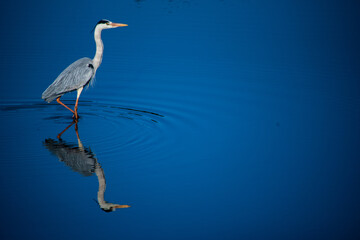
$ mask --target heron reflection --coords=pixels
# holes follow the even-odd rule
[[[84,176],[91,176],[94,172],[98,179],[99,187],[97,197],[97,201],[100,208],[106,212],[110,212],[114,211],[119,208],[127,208],[131,206],[127,205],[122,205],[111,203],[105,201],[104,196],[106,188],[106,184],[104,172],[97,160],[94,153],[92,152],[90,148],[84,147],[80,139],[78,131],[77,121],[73,121],[70,125],[65,128],[61,133],[59,133],[56,140],[49,138],[44,141],[44,146],[62,162],[63,162],[68,166],[74,171],[79,173]],[[71,144],[66,142],[61,139],[62,134],[68,130],[75,123],[75,130],[77,138],[78,144]]]

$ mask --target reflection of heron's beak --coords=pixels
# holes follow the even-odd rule
[[[119,208],[128,208],[131,206],[127,205],[116,205],[112,207],[116,209]]]
[[[129,26],[127,24],[117,23],[110,23],[111,26],[116,27],[122,27]]]

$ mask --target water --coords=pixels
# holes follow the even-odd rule
[[[359,173],[360,112],[359,77],[359,4],[333,1],[311,3],[278,1],[269,3],[265,1],[162,1],[96,2],[92,1],[47,3],[40,1],[2,4],[0,15],[3,25],[0,65],[0,157],[2,198],[1,239],[23,239],[30,236],[40,239],[297,239],[359,239],[360,208]],[[103,30],[105,50],[103,62],[97,73],[95,85],[82,93],[79,108],[80,122],[72,124],[71,112],[56,103],[47,104],[41,100],[41,94],[66,66],[81,57],[93,57],[95,50],[91,28],[101,18],[129,24],[126,28]],[[132,206],[107,213],[103,202]],[[64,103],[73,106],[76,94],[64,95]]]

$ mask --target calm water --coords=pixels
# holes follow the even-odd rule
[[[153,1],[63,1],[56,3],[29,1],[1,3],[2,31],[0,53],[0,138],[1,196],[1,239],[207,239],[360,239],[360,148],[360,113],[359,4],[355,2],[323,1],[290,3],[286,1],[202,1]],[[103,62],[98,70],[95,85],[84,91],[80,99],[78,124],[72,124],[71,113],[56,103],[47,104],[41,100],[41,94],[66,66],[81,57],[93,57],[96,51],[91,30],[101,17],[130,25],[124,28],[103,31],[105,49]],[[107,213],[105,202],[132,206]],[[66,104],[73,106],[76,94],[66,94],[63,99]]]

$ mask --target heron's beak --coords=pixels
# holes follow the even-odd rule
[[[128,208],[131,206],[127,205],[116,205],[112,207],[116,209],[119,208]]]
[[[111,26],[116,27],[124,27],[129,26],[127,24],[117,23],[110,23]]]

